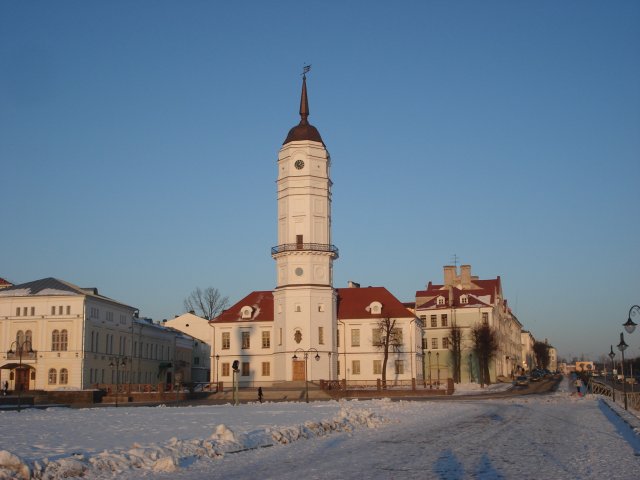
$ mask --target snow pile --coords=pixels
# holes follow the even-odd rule
[[[338,414],[331,420],[307,421],[299,425],[261,429],[238,434],[223,424],[217,425],[214,432],[208,438],[183,440],[173,437],[162,445],[154,444],[144,446],[136,443],[129,449],[120,449],[106,450],[100,453],[74,453],[68,456],[53,459],[47,458],[32,461],[24,460],[9,451],[0,451],[0,479],[36,479],[51,480],[74,477],[97,475],[103,473],[117,474],[136,469],[141,469],[154,472],[174,472],[194,458],[218,458],[228,454],[259,448],[292,443],[298,440],[329,435],[334,432],[351,432],[358,428],[376,428],[388,422],[385,418],[369,409],[343,406]]]

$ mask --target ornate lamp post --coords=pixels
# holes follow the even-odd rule
[[[439,356],[439,352],[436,352],[437,373],[437,381],[438,389],[440,386],[440,375]]]
[[[115,407],[118,408],[119,385],[119,367],[122,366],[124,367],[126,364],[126,357],[115,357],[110,360],[109,366],[116,369],[116,378],[115,401]]]
[[[314,358],[317,361],[321,360],[317,349],[313,348],[308,348],[310,349],[306,350],[299,348],[294,351],[293,360],[297,360],[298,358],[296,354],[299,351],[303,353],[305,365],[305,395],[306,403],[309,403],[308,375],[307,371],[308,357],[310,352],[315,352],[316,354]]]
[[[29,355],[34,353],[30,339],[22,341],[17,340],[12,342],[8,351],[7,350],[7,355],[13,356],[16,353],[18,353],[19,359],[19,365],[15,376],[14,387],[16,387],[18,391],[18,404],[17,409],[19,413],[21,410],[21,394],[24,386],[21,380],[18,385],[18,373],[22,371],[22,360],[23,354],[26,350]],[[28,350],[26,349],[26,345],[28,345]],[[15,345],[15,351],[12,349]]]
[[[626,411],[628,408],[627,404],[626,385],[626,381],[624,373],[624,352],[628,347],[624,340],[623,334],[621,331],[620,336],[620,342],[617,346],[621,353],[622,357],[622,375],[623,385],[624,405]]]
[[[637,324],[632,321],[631,316],[633,316],[640,315],[640,306],[636,305],[634,305],[629,309],[628,320],[622,325],[626,328],[625,329],[629,334],[633,333],[637,325]]]
[[[615,356],[612,345],[611,346],[610,352],[608,355],[611,360],[612,364],[612,398],[615,403],[615,380],[613,376],[613,372],[615,368],[614,358]]]
[[[431,353],[432,353],[429,349],[427,352],[429,363],[429,374],[428,379],[429,377],[429,382],[430,390],[432,387],[432,377],[431,368],[432,364],[431,359]]]
[[[216,365],[216,377],[215,375],[216,381],[216,392],[217,392],[219,381],[219,372],[218,368],[220,355],[218,354],[215,355]]]

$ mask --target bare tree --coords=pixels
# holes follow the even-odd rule
[[[382,387],[386,389],[386,379],[387,365],[390,351],[400,351],[403,344],[402,331],[400,328],[395,328],[396,320],[388,318],[380,318],[374,331],[374,337],[372,342],[375,347],[382,349],[383,353],[382,374]]]
[[[198,287],[184,300],[184,306],[187,311],[191,311],[208,320],[213,319],[227,307],[229,302],[227,296],[223,297],[217,289],[212,287],[209,287],[203,290]]]
[[[550,346],[547,343],[539,341],[536,341],[533,346],[533,350],[536,360],[536,364],[540,367],[544,369],[548,368],[550,360],[549,349]]]
[[[486,324],[478,324],[472,328],[473,349],[479,361],[479,379],[481,385],[490,384],[490,376],[489,367],[491,359],[495,356],[498,346],[497,334],[493,328]]]
[[[456,384],[461,382],[462,347],[462,330],[454,321],[449,329],[450,341],[450,348],[452,357],[453,379]]]

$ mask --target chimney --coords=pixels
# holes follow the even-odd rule
[[[356,282],[349,280],[348,283],[348,288],[360,288],[360,284]]]
[[[444,266],[444,285],[446,286],[451,285],[455,285],[456,279],[456,270],[457,270],[455,266]]]
[[[471,266],[469,265],[461,265],[461,281],[462,289],[469,289],[471,286]]]

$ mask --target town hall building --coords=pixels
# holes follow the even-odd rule
[[[273,382],[311,380],[347,380],[351,382],[380,378],[383,367],[384,344],[380,340],[380,323],[387,318],[394,329],[394,346],[389,348],[386,375],[388,383],[423,379],[422,327],[420,319],[384,287],[361,287],[352,281],[348,288],[333,288],[333,263],[339,256],[338,248],[332,243],[331,157],[318,130],[308,122],[309,111],[306,78],[303,74],[300,107],[300,122],[290,130],[279,152],[277,166],[277,245],[270,250],[276,265],[276,289],[251,292],[210,322],[213,329],[213,350],[216,381],[231,381],[233,365],[236,360],[240,384],[246,386]]]

